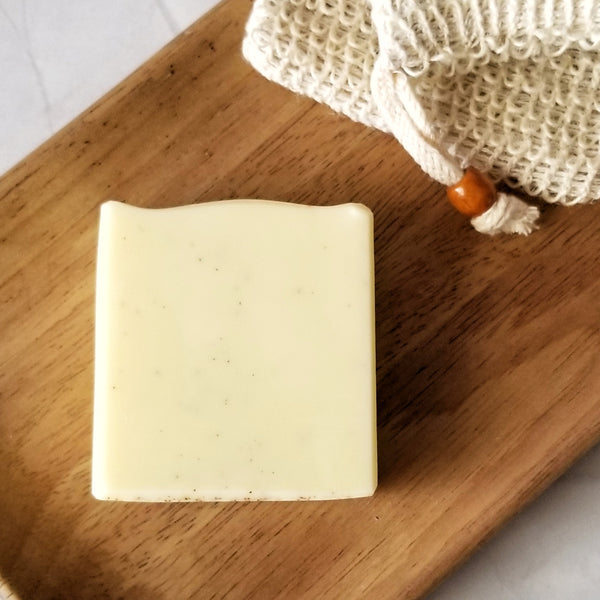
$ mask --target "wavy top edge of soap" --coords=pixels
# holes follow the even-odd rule
[[[285,210],[341,210],[366,215],[373,219],[373,213],[370,208],[361,203],[354,202],[326,205],[307,204],[275,200],[255,199],[251,198],[241,199],[228,199],[208,201],[167,207],[150,207],[138,206],[122,201],[110,199],[103,202],[100,206],[101,212],[114,209],[159,212],[172,212],[195,211],[210,208],[215,208],[235,205],[247,207],[251,206],[255,209],[275,208]]]

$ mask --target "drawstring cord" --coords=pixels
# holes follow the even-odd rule
[[[408,77],[403,71],[394,71],[381,55],[375,61],[371,79],[371,89],[374,99],[390,130],[421,168],[434,179],[447,186],[447,195],[452,204],[463,214],[471,218],[471,224],[477,231],[491,235],[499,233],[513,233],[527,235],[537,228],[539,213],[537,207],[529,205],[513,195],[497,191],[489,177],[470,166],[464,172],[454,159],[437,144],[409,84]]]

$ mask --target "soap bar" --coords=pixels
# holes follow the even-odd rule
[[[363,205],[313,206],[262,200],[226,200],[173,208],[145,209],[110,200],[101,206],[97,263],[94,416],[92,464],[92,493],[97,499],[131,501],[202,501],[338,499],[373,495],[377,483],[374,315],[373,222],[371,211]]]

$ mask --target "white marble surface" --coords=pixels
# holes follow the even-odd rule
[[[0,0],[0,174],[6,171],[117,83],[212,6],[216,0],[33,0]],[[432,594],[428,600],[600,600],[600,448],[596,448],[536,501],[513,520]]]
[[[4,172],[91,104],[215,4],[217,0],[0,0],[0,160],[0,173]]]

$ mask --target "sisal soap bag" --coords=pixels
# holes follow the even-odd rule
[[[510,232],[528,234],[535,228],[539,211],[511,194],[496,192],[494,183],[501,182],[519,192],[553,203],[572,204],[590,202],[600,196],[600,1],[528,0],[524,2],[489,0],[255,0],[242,46],[245,58],[265,77],[297,93],[311,97],[354,120],[393,134],[425,172],[448,188],[448,196],[461,212],[469,216],[474,227],[484,233]]]

